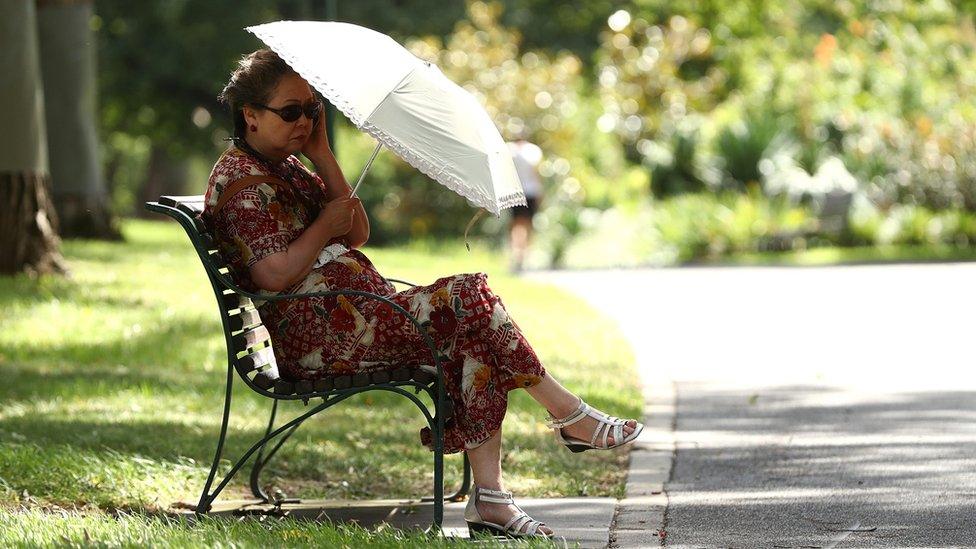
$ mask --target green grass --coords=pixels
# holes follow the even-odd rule
[[[0,540],[4,547],[40,547],[44,546],[73,547],[148,547],[173,548],[194,547],[222,548],[257,547],[333,547],[356,548],[362,547],[457,548],[459,543],[449,539],[428,537],[418,532],[401,532],[389,528],[375,533],[352,525],[333,525],[308,521],[250,519],[241,521],[209,517],[198,519],[160,515],[144,515],[133,513],[114,514],[58,510],[20,509],[0,514]],[[554,547],[551,541],[518,542],[519,548]],[[508,547],[512,545],[482,538],[477,546]]]
[[[159,539],[163,543],[207,544],[237,527],[245,544],[263,545],[261,527],[174,523],[158,516],[176,502],[196,502],[212,457],[220,418],[226,361],[213,295],[201,267],[175,222],[129,222],[124,225],[125,243],[70,241],[63,246],[71,271],[70,277],[0,278],[0,492],[0,526],[0,543],[63,543],[58,536],[76,531],[105,532],[113,544],[139,544],[138,539]],[[555,288],[505,275],[503,257],[476,245],[469,254],[461,243],[418,244],[401,249],[366,249],[383,274],[424,284],[449,273],[484,271],[552,373],[594,405],[616,415],[635,418],[641,410],[632,354],[616,327],[578,299]],[[356,397],[309,422],[288,443],[267,471],[266,481],[293,496],[323,498],[415,497],[431,491],[431,454],[417,441],[422,418],[409,402],[393,394],[375,393]],[[544,412],[522,391],[513,392],[505,427],[503,465],[509,487],[522,496],[622,496],[626,457],[625,452],[572,454],[558,446],[542,422]],[[263,431],[270,402],[242,387],[235,393],[225,458],[240,455]],[[243,479],[240,475],[221,497],[245,496]],[[447,457],[448,484],[458,481],[458,456]],[[285,409],[291,417],[304,408],[295,402]],[[329,544],[326,528],[312,541]]]
[[[844,264],[879,263],[945,262],[976,261],[976,249],[951,246],[888,245],[873,247],[823,247],[797,251],[741,254],[712,261],[704,261],[696,264],[734,265],[803,266],[820,266]]]

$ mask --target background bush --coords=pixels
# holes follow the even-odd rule
[[[338,18],[387,31],[421,57],[429,59],[482,101],[507,140],[526,135],[546,151],[541,170],[546,186],[535,263],[559,266],[597,234],[616,233],[638,255],[633,262],[654,262],[669,255],[684,260],[776,247],[907,243],[967,246],[976,204],[976,93],[976,33],[970,4],[947,2],[871,3],[817,0],[765,4],[742,0],[598,0],[578,6],[552,0],[471,1],[446,7],[422,2],[412,7],[367,1],[341,4]],[[136,10],[117,0],[98,0],[93,24],[100,41],[102,140],[116,207],[121,212],[137,210],[143,180],[174,163],[184,167],[166,173],[191,174],[179,192],[199,192],[229,130],[229,121],[213,100],[238,56],[261,45],[239,27],[282,18],[322,18],[312,0],[228,2],[153,1]],[[474,212],[468,205],[387,152],[380,155],[361,191],[372,214],[374,243],[394,244],[417,238],[457,238]],[[779,217],[784,212],[803,212],[802,238],[771,238],[769,232],[745,231],[717,219],[701,220],[729,209],[746,219],[750,210],[768,215],[771,227],[794,226]],[[374,143],[339,116],[337,150],[348,179],[355,180]],[[487,219],[474,233],[495,244],[503,241],[504,219]],[[198,44],[220,44],[202,59]],[[649,233],[670,235],[663,240],[645,238]],[[673,255],[656,245],[680,247]]]

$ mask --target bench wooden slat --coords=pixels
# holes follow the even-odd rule
[[[412,379],[426,385],[432,383],[436,378],[436,376],[425,370],[417,368],[412,371]]]
[[[334,382],[333,378],[329,377],[324,377],[326,378],[321,378],[314,381],[314,388],[315,392],[324,392],[331,391],[334,386]]]
[[[236,352],[244,351],[259,344],[270,340],[270,335],[267,329],[264,325],[260,325],[234,336],[234,344]]]
[[[230,310],[249,306],[253,304],[250,298],[248,298],[236,293],[230,293],[228,294],[220,294],[219,298],[222,308],[229,311]]]
[[[390,373],[392,381],[402,382],[410,380],[412,373],[410,369],[406,367],[402,367],[394,370]]]
[[[254,377],[252,381],[255,385],[264,390],[267,390],[273,387],[275,382],[278,378],[277,372],[272,370],[273,371],[266,371],[260,372]]]
[[[244,310],[239,314],[229,316],[229,326],[232,332],[240,331],[246,327],[260,323],[261,321],[258,311],[254,309],[247,309],[249,310]]]
[[[193,218],[194,224],[199,234],[209,233],[209,228],[206,224],[201,217],[197,216]]]
[[[228,267],[227,263],[220,254],[213,251],[216,253],[208,253],[207,260],[211,262],[212,265],[219,269],[226,268]]]
[[[201,233],[199,236],[206,249],[216,251],[217,249],[214,239],[209,233]]]
[[[195,195],[193,196],[160,196],[159,203],[167,206],[174,207],[178,209],[192,218],[200,214],[204,208],[204,195]]]
[[[244,372],[249,372],[265,365],[273,365],[277,367],[272,347],[266,347],[237,359],[238,368]]]
[[[369,386],[371,382],[371,377],[369,373],[363,372],[353,374],[352,379],[352,386],[357,388]]]
[[[349,389],[352,385],[352,377],[348,375],[340,375],[333,378],[334,389],[340,390]]]
[[[295,391],[295,383],[293,382],[279,379],[274,382],[274,393],[281,395],[292,395]]]

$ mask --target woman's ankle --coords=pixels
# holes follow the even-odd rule
[[[474,482],[475,486],[479,488],[484,489],[499,491],[505,491],[503,483],[499,480],[500,481],[483,482]]]
[[[573,395],[573,399],[560,404],[562,405],[556,410],[547,410],[551,416],[557,419],[562,419],[567,417],[574,413],[579,407],[582,402],[582,398],[575,395]]]

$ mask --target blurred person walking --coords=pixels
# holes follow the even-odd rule
[[[543,194],[543,188],[541,178],[538,171],[538,167],[542,159],[542,151],[540,147],[528,141],[523,136],[508,144],[527,202],[527,206],[516,206],[512,208],[509,236],[510,248],[510,272],[517,273],[522,271],[526,254],[532,237],[533,229],[533,221]]]

